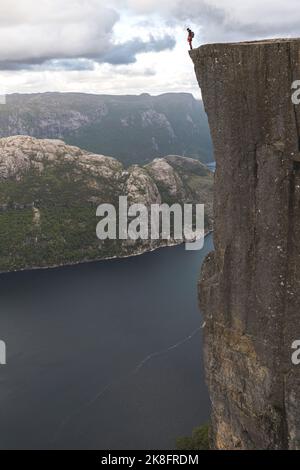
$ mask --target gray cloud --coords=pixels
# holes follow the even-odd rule
[[[101,0],[50,0],[0,0],[0,70],[45,70],[66,71],[73,70],[84,71],[93,70],[96,63],[106,63],[116,66],[136,63],[138,54],[174,49],[176,41],[171,35],[157,36],[165,24],[170,27],[180,25],[183,29],[190,24],[196,29],[196,42],[207,42],[230,41],[276,36],[300,35],[300,17],[299,0],[263,0],[245,0],[241,3],[234,0],[190,0],[186,2],[179,0],[112,0],[108,2]],[[138,38],[118,44],[114,44],[114,29],[125,10],[130,15],[137,15],[141,25],[150,30],[158,25],[154,36],[147,40]]]
[[[119,75],[123,76],[127,78],[151,77],[157,76],[156,75],[156,70],[150,68],[134,69],[134,71],[131,67],[125,66],[116,66],[118,67],[114,67],[114,76]]]
[[[106,7],[101,0],[88,0],[84,2],[77,0],[51,0],[51,3],[47,0],[1,0],[0,5],[0,62],[13,64],[17,63],[30,64],[40,63],[52,59],[67,59],[103,54],[111,45],[113,28],[120,18],[116,10]],[[25,15],[20,19],[20,13]]]
[[[160,52],[168,49],[170,50],[174,48],[176,44],[176,42],[174,38],[168,35],[158,39],[151,37],[149,41],[143,41],[138,38],[131,40],[123,44],[118,45],[113,48],[100,59],[101,62],[105,62],[114,65],[122,65],[126,64],[135,63],[137,54],[151,52]]]
[[[122,44],[114,44],[113,37],[113,29],[121,17],[115,8],[110,7],[102,0],[87,0],[83,3],[79,0],[50,0],[21,0],[1,0],[0,5],[0,70],[91,70],[95,67],[95,63],[108,63],[114,65],[136,63],[136,55],[143,52],[157,52],[174,47],[175,41],[171,37],[155,38],[151,37],[147,42],[139,39],[129,41]]]
[[[206,42],[228,41],[268,37],[272,36],[276,37],[281,36],[300,35],[300,17],[299,0],[255,0],[244,0],[240,2],[233,0],[190,0],[186,2],[179,0],[112,0],[114,4],[124,7],[124,3],[131,12],[148,15],[152,13],[161,16],[169,24],[186,24],[190,22],[199,26],[199,30],[202,40]]]
[[[46,70],[53,71],[85,71],[94,70],[95,64],[92,60],[86,59],[50,59],[31,60],[25,62],[21,61],[20,62],[0,61],[0,70],[5,71],[20,71],[24,70],[33,71],[42,71]]]
[[[23,61],[11,61],[7,60],[3,61],[0,60],[0,70],[12,70],[10,71],[27,70],[74,71],[93,70],[96,63],[107,63],[111,65],[128,65],[136,62],[138,53],[159,52],[173,49],[177,43],[173,37],[167,35],[161,38],[150,37],[149,41],[143,41],[139,38],[133,39],[122,44],[115,45],[111,45],[108,49],[98,56],[87,53],[87,57],[71,58],[59,58],[43,57],[36,59],[30,59]]]

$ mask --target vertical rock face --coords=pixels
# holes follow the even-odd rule
[[[204,266],[200,283],[200,302],[205,315],[205,367],[212,403],[212,421],[214,446],[221,449],[300,449],[300,368],[292,364],[292,343],[300,338],[300,155],[299,144],[300,106],[293,106],[291,85],[294,80],[300,80],[300,40],[272,40],[248,43],[208,45],[191,52],[210,125],[217,164],[215,184],[215,252],[208,257]]]

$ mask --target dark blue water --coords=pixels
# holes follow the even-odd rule
[[[212,162],[205,165],[213,172],[217,171],[216,170],[216,162]]]
[[[6,449],[173,449],[177,437],[191,433],[192,429],[208,420],[210,406],[202,370],[201,333],[202,318],[198,310],[197,293],[197,281],[203,257],[212,249],[212,237],[208,236],[202,252],[186,252],[183,247],[164,249],[135,258],[95,263],[52,270],[5,274],[0,276],[0,338],[7,343],[7,366],[0,366],[0,449]]]

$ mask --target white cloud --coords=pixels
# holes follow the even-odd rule
[[[0,69],[5,70],[27,69],[37,65],[43,65],[50,69],[54,68],[51,60],[55,61],[54,67],[77,68],[74,59],[87,59],[97,62],[109,62],[115,64],[132,63],[136,61],[136,55],[145,51],[157,51],[174,48],[174,41],[171,36],[151,37],[144,41],[138,38],[122,43],[115,44],[113,40],[113,29],[119,19],[119,14],[116,10],[105,6],[103,0],[50,0],[1,0],[0,9],[1,26],[0,31]],[[78,61],[78,68],[94,68],[86,62]],[[61,65],[56,62],[62,60]],[[70,63],[65,61],[72,59]]]
[[[101,55],[110,45],[112,30],[119,17],[115,10],[105,7],[102,0],[91,0],[83,2],[76,0],[21,0],[1,0],[0,9],[1,26],[0,31],[0,61],[28,61],[45,59],[54,57],[58,58],[77,57],[91,55]]]
[[[34,0],[0,0],[0,84],[10,92],[59,90],[64,91],[80,91],[100,93],[137,93],[144,92],[157,93],[169,91],[189,91],[199,95],[199,88],[194,75],[193,66],[187,52],[186,28],[189,24],[196,32],[195,44],[199,45],[205,42],[234,41],[276,36],[300,36],[300,17],[299,0],[246,0],[239,2],[234,0],[132,0]],[[172,50],[173,44],[172,36],[176,38],[176,47]],[[104,64],[105,60],[115,65]]]
[[[197,25],[202,32],[203,39],[207,41],[225,41],[234,39],[241,40],[258,36],[262,37],[298,34],[300,33],[300,17],[299,0],[288,0],[284,1],[278,0],[245,0],[239,2],[235,0],[191,0],[187,2],[180,0],[113,0],[114,5],[125,6],[129,11],[139,14],[159,14],[167,21],[186,22],[190,21]]]

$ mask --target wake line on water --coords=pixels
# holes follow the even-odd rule
[[[199,327],[191,334],[190,335],[174,345],[164,350],[153,353],[146,357],[135,369],[132,373],[132,375],[135,375],[140,372],[141,369],[149,362],[153,359],[157,357],[159,357],[168,353],[178,348],[186,343],[190,341],[196,336],[198,332],[200,332],[202,328],[200,327]]]
[[[88,408],[93,405],[99,400],[108,392],[128,379],[139,374],[139,373],[145,366],[148,363],[154,359],[162,356],[177,349],[187,343],[191,341],[203,328],[203,327],[199,327],[195,330],[189,335],[175,344],[167,348],[153,353],[149,355],[144,359],[130,372],[124,377],[122,377],[112,382],[102,389],[103,390],[93,398],[84,404],[78,409],[76,410],[68,417],[62,422],[57,433],[56,437],[54,438],[54,442],[57,440],[59,435],[63,430],[75,416],[79,415],[81,411]]]

